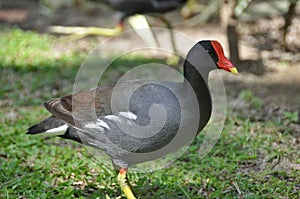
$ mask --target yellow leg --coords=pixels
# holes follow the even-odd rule
[[[123,31],[123,27],[122,24],[118,24],[115,28],[106,28],[94,27],[90,27],[70,26],[52,26],[49,28],[49,32],[54,33],[64,34],[68,34],[72,35],[73,40],[75,39],[79,39],[89,35],[94,35],[109,36],[113,36],[117,35]]]
[[[117,179],[122,191],[123,191],[127,198],[128,199],[136,199],[136,198],[133,193],[127,179],[127,168],[121,168],[118,175]]]
[[[133,28],[146,45],[150,47],[159,47],[158,43],[155,36],[152,31],[148,22],[145,16],[144,15],[136,14],[136,15],[129,17],[128,20],[129,23]]]
[[[196,14],[201,13],[201,12],[203,8],[204,7],[200,5],[197,1],[198,0],[188,0],[182,8],[181,11],[181,15],[182,15],[184,19],[188,19],[192,17]]]

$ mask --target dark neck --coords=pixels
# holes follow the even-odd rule
[[[184,67],[184,74],[185,80],[189,80],[187,81],[192,85],[193,89],[195,87],[202,86],[198,84],[203,84],[203,82],[206,86],[208,84],[208,80],[209,72],[212,71],[208,68],[204,67],[196,69],[189,61],[185,60]]]
[[[210,93],[209,90],[207,82],[208,82],[208,76],[211,69],[204,64],[204,66],[196,69],[190,62],[186,60],[184,66],[184,71],[185,83],[189,83],[192,87],[197,97],[198,103],[199,103],[200,119],[199,123],[198,132],[202,130],[207,123],[211,115],[212,106]]]

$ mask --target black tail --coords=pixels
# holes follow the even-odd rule
[[[28,128],[26,134],[35,134],[42,133],[50,129],[56,128],[65,124],[64,122],[53,116],[52,116],[48,118],[47,118],[41,122]]]
[[[36,134],[41,133],[46,131],[43,126],[39,125],[41,124],[37,124],[33,126],[32,125],[29,129],[28,127],[26,134]]]

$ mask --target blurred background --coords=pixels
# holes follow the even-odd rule
[[[237,67],[240,73],[237,77],[230,74],[222,73],[227,95],[228,106],[227,119],[221,138],[211,153],[203,159],[197,158],[198,147],[201,142],[200,137],[183,156],[167,170],[162,170],[147,174],[132,174],[133,189],[138,186],[136,193],[143,198],[163,198],[167,197],[180,198],[221,198],[225,197],[266,198],[300,198],[300,192],[300,102],[300,3],[296,0],[192,0],[177,9],[158,15],[164,17],[164,21],[156,15],[150,14],[145,15],[151,27],[166,27],[165,19],[170,23],[174,30],[184,33],[194,40],[212,39],[220,41],[225,49],[225,53]],[[88,32],[78,33],[78,29],[55,31],[52,27],[81,27],[81,31],[88,27],[115,28],[120,21],[120,12],[100,1],[76,0],[0,0],[0,151],[0,198],[103,198],[107,197],[116,198],[120,193],[115,181],[113,170],[93,161],[88,151],[77,144],[55,138],[31,137],[24,135],[27,128],[49,115],[42,107],[43,102],[51,98],[63,96],[71,93],[77,70],[87,55],[107,37]],[[111,78],[119,77],[133,66],[153,61],[146,57],[137,56],[120,60],[114,64]],[[123,27],[125,31],[131,29],[132,25],[126,17]],[[138,38],[122,38],[126,41],[135,42]],[[122,40],[117,40],[115,45],[122,48]],[[177,48],[185,45],[179,41],[175,41]],[[167,60],[162,59],[158,61],[164,64]]]

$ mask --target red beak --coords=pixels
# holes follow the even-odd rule
[[[234,74],[238,74],[238,70],[236,68],[231,62],[232,61],[228,60],[224,55],[224,57],[220,59],[220,57],[218,62],[218,64],[217,62],[219,68],[223,69]]]

